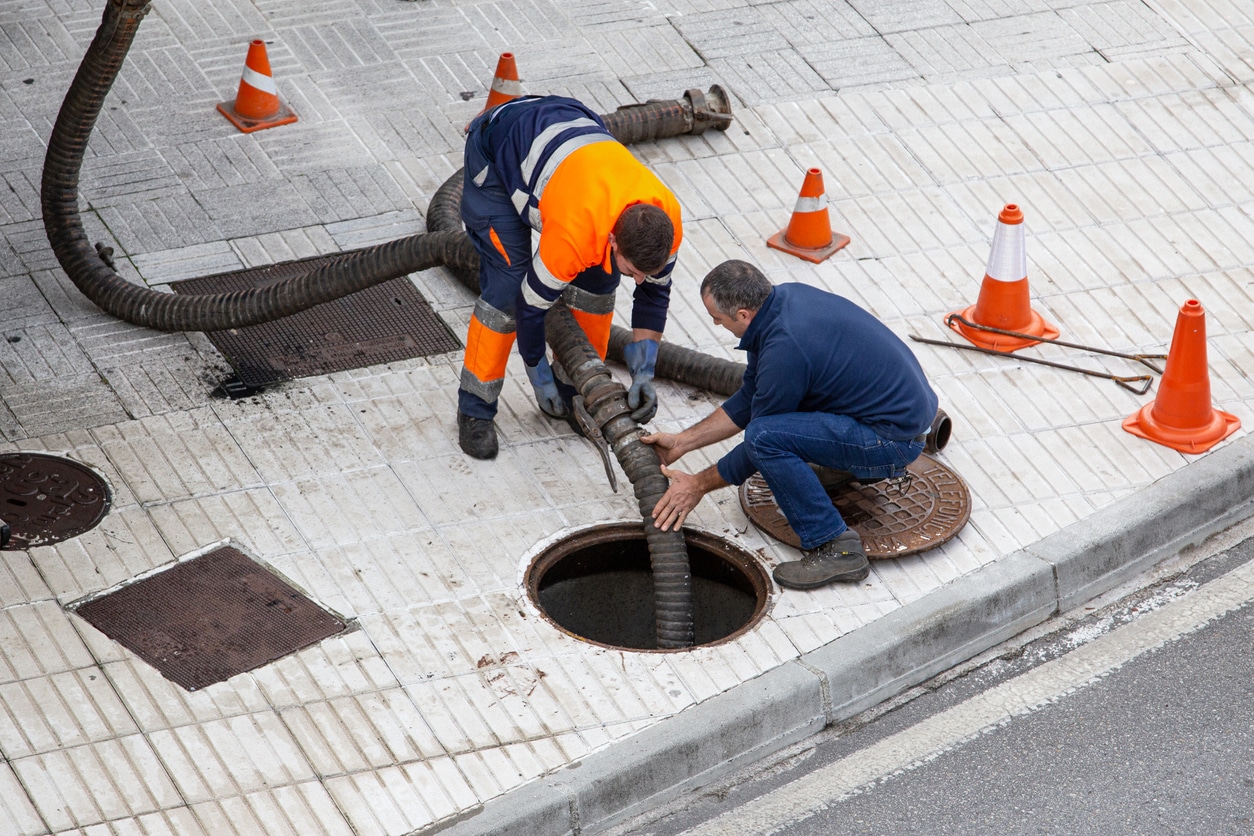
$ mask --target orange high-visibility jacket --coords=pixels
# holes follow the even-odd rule
[[[674,226],[675,234],[670,258],[664,268],[637,289],[632,318],[632,327],[660,331],[664,328],[669,300],[670,277],[682,238],[681,209],[673,193],[608,132],[599,116],[574,99],[549,96],[516,99],[495,108],[484,127],[484,141],[497,172],[521,218],[540,234],[516,308],[518,349],[525,362],[533,365],[544,353],[543,317],[568,285],[581,271],[594,266],[615,274],[608,238],[621,211],[636,203],[650,203],[666,211]]]

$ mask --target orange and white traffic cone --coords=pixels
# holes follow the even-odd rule
[[[945,323],[977,346],[1004,352],[1012,351],[1058,337],[1060,331],[1031,308],[1030,303],[1022,210],[1015,204],[1006,204],[999,215],[985,274],[976,304],[946,316]],[[1009,336],[973,328],[958,321],[957,317],[982,326],[1029,335],[1025,337]]]
[[[1232,414],[1213,408],[1212,404],[1208,370],[1204,309],[1197,300],[1191,299],[1185,302],[1179,313],[1165,368],[1155,400],[1124,420],[1122,426],[1126,431],[1184,453],[1202,453],[1240,429],[1240,420]]]
[[[522,96],[522,89],[513,52],[500,53],[495,74],[490,87],[486,104],[481,113],[489,110],[496,106]]]
[[[819,168],[810,168],[806,173],[799,196],[787,228],[772,236],[767,241],[768,246],[797,256],[814,263],[819,263],[851,242],[850,237],[832,232],[821,172]]]
[[[242,132],[247,133],[298,121],[296,114],[280,102],[272,75],[264,41],[256,39],[250,43],[235,102],[220,102],[216,108]]]

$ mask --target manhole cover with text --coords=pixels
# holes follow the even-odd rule
[[[105,481],[89,467],[66,458],[42,453],[0,453],[0,520],[8,526],[10,534],[5,550],[20,550],[57,543],[91,530],[101,521],[111,504],[111,494]]]
[[[827,489],[828,495],[848,526],[859,533],[869,559],[895,558],[914,554],[939,546],[956,535],[969,519],[971,502],[968,487],[952,470],[929,456],[922,455],[907,467],[912,479],[899,488],[886,480],[866,485],[851,483]],[[795,548],[800,548],[800,540],[785,518],[761,474],[754,474],[739,489],[741,506],[752,522],[762,531]]]

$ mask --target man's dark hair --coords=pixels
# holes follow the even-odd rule
[[[664,268],[670,256],[674,237],[674,227],[669,216],[660,208],[651,204],[637,203],[624,209],[616,221],[613,231],[620,254],[635,267],[647,275],[655,275]]]
[[[761,308],[773,289],[772,283],[758,268],[744,261],[728,260],[718,265],[709,272],[703,280],[700,290],[702,297],[710,296],[719,312],[733,318],[738,310],[745,309],[755,312]]]

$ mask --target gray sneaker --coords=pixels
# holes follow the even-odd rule
[[[782,563],[774,569],[773,578],[782,587],[805,590],[817,588],[836,582],[859,582],[869,575],[870,567],[859,534],[848,528],[844,533],[814,549],[806,550],[801,560]]]

